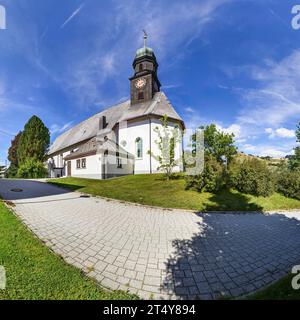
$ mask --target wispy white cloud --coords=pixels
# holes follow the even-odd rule
[[[196,110],[191,107],[187,106],[189,107],[185,107],[184,110],[186,113],[191,114],[196,113]]]
[[[218,125],[217,124],[217,128],[218,130],[228,134],[234,134],[234,136],[237,140],[238,139],[241,137],[241,126],[238,124],[231,124],[230,126],[223,128],[222,126]]]
[[[128,90],[128,83],[124,85],[124,79],[117,76],[124,70],[128,71],[128,59],[123,57],[133,56],[135,49],[142,45],[141,29],[146,29],[149,36],[149,46],[155,45],[154,49],[161,62],[171,53],[188,41],[192,37],[199,37],[204,28],[217,17],[218,8],[233,0],[204,0],[200,2],[188,1],[184,3],[176,2],[172,5],[161,2],[156,2],[132,0],[124,2],[117,2],[111,19],[105,31],[100,27],[101,17],[96,14],[93,18],[94,31],[94,37],[90,40],[94,50],[84,54],[73,61],[68,61],[69,67],[62,79],[66,92],[76,98],[76,102],[84,108],[95,106],[97,101],[108,100],[107,92],[103,90],[103,85],[108,81],[112,81],[118,88],[120,96],[124,96]],[[164,86],[164,90],[176,88],[177,84],[172,84]],[[178,57],[182,50],[172,57]],[[166,69],[170,65],[170,61],[165,65]],[[106,51],[102,50],[105,46]]]
[[[265,67],[260,67],[254,66],[250,69],[252,78],[258,82],[257,88],[245,90],[240,92],[245,106],[239,117],[239,122],[246,124],[252,124],[264,126],[268,125],[272,127],[281,125],[288,121],[295,121],[300,118],[300,87],[300,50],[296,50],[280,61],[276,62],[270,60],[265,62]]]
[[[64,22],[60,27],[62,29],[76,17],[80,12],[83,8],[84,7],[84,3],[82,3],[77,9],[72,12],[72,13]]]
[[[232,128],[237,130],[237,142],[242,150],[246,152],[260,155],[281,156],[291,153],[296,143],[295,136],[294,128],[299,121],[300,117],[300,49],[294,51],[279,61],[270,60],[264,60],[262,66],[253,65],[237,66],[230,67],[228,66],[222,68],[226,75],[232,79],[250,75],[251,80],[257,82],[252,88],[230,87],[220,85],[217,87],[228,90],[240,97],[241,109],[233,124],[228,127],[228,133]],[[262,143],[268,139],[273,139],[272,144],[268,143]],[[290,139],[288,145],[285,139]],[[250,142],[256,140],[255,144]]]
[[[218,9],[225,4],[232,2],[234,0],[213,0],[191,1],[178,2],[171,5],[163,2],[155,2],[147,1],[143,2],[134,0],[119,4],[116,18],[119,25],[126,26],[127,32],[131,32],[135,39],[139,39],[138,34],[142,29],[146,29],[150,37],[150,43],[154,43],[159,55],[161,59],[176,48],[188,45],[200,36],[205,26],[215,20],[218,15]],[[183,50],[177,52],[176,56],[183,52]]]
[[[283,128],[274,129],[270,128],[266,128],[265,131],[265,132],[269,134],[269,138],[274,138],[278,137],[283,138],[295,138],[295,132],[296,131],[285,128],[281,127]]]
[[[53,124],[50,128],[50,131],[51,135],[58,134],[62,133],[68,129],[72,126],[73,122],[69,122],[61,126],[57,124]]]
[[[10,132],[9,132],[5,130],[0,129],[0,134],[3,135],[11,137],[13,137],[17,134]]]
[[[165,84],[167,85],[162,85],[161,89],[164,90],[175,89],[181,87],[181,85],[179,84]]]
[[[97,51],[91,53],[80,61],[76,61],[74,64],[70,64],[70,69],[68,70],[64,79],[62,79],[64,88],[68,94],[71,94],[78,104],[86,108],[97,105],[99,101],[112,101],[112,97],[108,97],[103,90],[103,85],[117,74],[117,65],[115,53],[108,52],[104,54]]]

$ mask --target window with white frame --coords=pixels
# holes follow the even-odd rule
[[[76,168],[79,169],[86,169],[86,158],[82,158],[84,159],[80,159],[76,160]]]

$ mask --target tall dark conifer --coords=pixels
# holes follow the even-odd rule
[[[18,157],[19,164],[23,164],[26,160],[31,159],[42,162],[45,160],[47,151],[50,143],[50,136],[48,128],[44,124],[41,119],[36,116],[32,116],[25,126],[20,141],[17,153]]]

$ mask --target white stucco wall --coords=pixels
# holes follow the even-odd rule
[[[132,123],[127,123],[127,128],[123,128],[124,123],[120,126],[119,133],[119,142],[124,149],[136,157],[136,146],[135,142],[137,138],[141,138],[143,142],[143,154],[141,158],[135,158],[134,173],[150,173],[150,155],[147,154],[147,151],[150,150],[149,127],[149,120],[143,120],[139,121]],[[122,141],[126,141],[126,146],[123,146]]]
[[[158,139],[158,135],[154,130],[157,126],[162,131],[162,125],[160,120],[154,118],[149,121],[149,119],[127,123],[127,127],[125,123],[120,125],[119,134],[119,142],[124,148],[127,151],[135,156],[136,156],[136,144],[135,142],[137,138],[141,138],[143,141],[143,156],[141,159],[135,158],[135,174],[149,173],[153,173],[158,172],[157,169],[159,165],[158,161],[154,158],[149,155],[148,152],[151,149],[152,154],[156,156],[160,154],[160,151],[155,141]],[[178,143],[175,150],[176,159],[181,158],[182,152],[182,143]],[[182,165],[174,168],[174,172],[182,171]],[[169,122],[169,128],[172,129],[177,125],[175,123]],[[126,141],[126,147],[121,143]],[[150,141],[150,135],[151,137],[151,144]],[[149,132],[151,127],[151,133]]]
[[[121,159],[122,167],[120,168],[118,167],[117,162],[117,158],[113,155],[109,155],[105,157],[104,156],[102,157],[103,163],[104,165],[105,163],[105,172],[106,178],[122,176],[122,175],[126,175],[133,174],[134,164],[134,160],[132,159],[128,159],[125,157],[118,157]]]
[[[117,176],[135,173],[136,174],[151,173],[156,173],[159,165],[158,161],[153,157],[148,154],[149,149],[156,156],[161,153],[155,141],[159,138],[154,128],[158,127],[162,133],[162,125],[160,120],[152,117],[151,120],[147,119],[120,124],[119,131],[116,135],[119,143],[124,149],[135,157],[134,161],[129,159],[123,158],[122,161],[122,168],[118,168],[116,162],[116,158],[110,154],[108,160],[109,162],[106,168],[106,173],[108,177]],[[102,179],[102,166],[101,159],[102,155],[98,154],[92,156],[86,157],[86,169],[77,169],[76,164],[76,159],[71,160],[71,174],[75,177]],[[64,164],[64,158],[71,153],[71,149],[52,157],[57,168],[62,168]],[[136,138],[141,138],[143,142],[143,154],[140,159],[136,158]],[[176,145],[175,154],[175,159],[182,159],[182,142]],[[174,172],[179,172],[183,170],[182,162],[181,165],[174,168]],[[172,129],[178,124],[176,123],[169,122],[169,128]],[[65,177],[67,175],[67,162],[65,165],[63,172]],[[55,174],[61,174],[61,170],[57,170]],[[122,145],[124,141],[126,141],[126,145]]]
[[[71,176],[73,177],[84,178],[97,179],[101,179],[101,160],[100,155],[94,155],[86,157],[71,160]],[[77,166],[77,160],[79,160],[84,159],[82,158],[86,159],[86,168],[82,168],[78,169]]]

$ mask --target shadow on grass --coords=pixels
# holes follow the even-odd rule
[[[56,182],[48,181],[47,183],[58,187],[64,189],[74,191],[84,188],[86,186],[78,185],[70,184],[66,183]]]
[[[210,203],[205,204],[204,209],[205,212],[214,211],[250,211],[259,212],[263,210],[263,208],[255,203],[249,201],[249,196],[242,194],[232,190],[224,189],[220,193],[212,195],[209,199]]]
[[[154,180],[157,181],[171,181],[169,182],[179,180],[184,180],[184,175],[182,174],[175,174],[168,180],[166,176],[162,174],[157,174],[157,178],[156,176]]]

